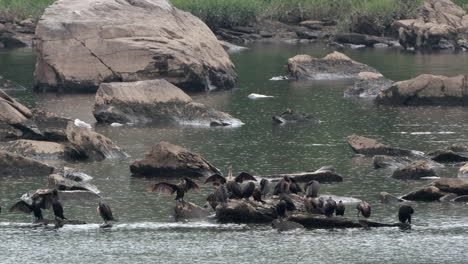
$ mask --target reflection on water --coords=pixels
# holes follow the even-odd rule
[[[457,142],[467,142],[468,109],[460,107],[401,107],[376,106],[343,98],[343,90],[352,83],[344,80],[334,82],[322,81],[270,81],[271,77],[283,75],[288,58],[301,52],[322,57],[330,51],[325,46],[288,45],[263,45],[254,45],[250,50],[232,55],[239,74],[239,82],[235,90],[193,95],[194,100],[207,104],[241,119],[246,125],[236,128],[165,127],[118,127],[96,126],[96,130],[111,138],[131,155],[130,160],[95,163],[77,163],[53,162],[57,166],[65,165],[79,168],[95,178],[91,181],[102,191],[105,201],[110,204],[119,220],[111,230],[101,230],[97,227],[102,220],[95,214],[96,201],[72,201],[65,204],[65,217],[87,221],[85,226],[68,226],[59,230],[29,225],[32,216],[8,213],[6,209],[24,192],[42,187],[47,183],[45,178],[25,178],[17,176],[0,179],[0,204],[3,210],[0,216],[0,252],[9,252],[0,257],[0,263],[34,263],[55,262],[66,257],[68,263],[108,263],[114,261],[121,263],[140,263],[144,262],[177,263],[188,259],[195,263],[266,263],[373,263],[378,262],[401,263],[465,263],[464,249],[468,230],[468,209],[466,204],[422,203],[411,203],[415,210],[413,229],[409,231],[387,228],[364,230],[303,230],[284,233],[278,233],[266,225],[221,225],[213,221],[188,223],[174,223],[172,217],[173,197],[144,192],[147,186],[155,180],[130,177],[129,165],[133,160],[141,158],[150,147],[162,140],[177,144],[199,153],[224,171],[231,165],[235,173],[246,171],[259,175],[314,170],[326,165],[333,165],[345,179],[343,183],[323,184],[321,194],[326,195],[332,194],[366,200],[373,206],[373,220],[389,222],[397,221],[396,214],[398,206],[380,204],[377,196],[380,191],[401,194],[426,184],[426,181],[400,181],[391,178],[389,170],[374,170],[370,159],[353,156],[345,141],[346,136],[357,134],[372,137],[392,145],[426,152]],[[393,80],[402,80],[424,73],[452,75],[464,73],[468,63],[468,53],[414,53],[392,49],[344,50],[351,58],[369,64]],[[0,51],[0,74],[31,89],[27,91],[11,93],[21,102],[93,124],[94,95],[67,95],[31,93],[34,56],[29,49]],[[283,112],[287,107],[311,113],[324,122],[311,126],[274,126],[270,116]],[[211,188],[203,185],[201,193],[189,193],[186,198],[201,205]],[[447,167],[438,170],[441,177],[457,177],[457,168]],[[250,93],[271,95],[276,97],[259,100],[247,99]],[[355,218],[355,208],[348,206],[346,214]],[[25,255],[26,251],[35,255]]]

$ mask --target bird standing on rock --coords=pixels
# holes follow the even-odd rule
[[[270,182],[269,181],[265,179],[261,179],[260,184],[260,188],[262,196],[265,197],[269,192],[269,188],[270,190],[269,186]]]
[[[176,198],[174,199],[180,202],[185,203],[184,199],[185,193],[186,193],[191,190],[200,191],[199,187],[195,182],[190,179],[186,177],[182,177],[179,184],[173,184],[165,182],[160,182],[152,185],[147,188],[148,193],[149,192],[155,192],[153,191],[159,192],[165,194],[172,194],[176,193]]]
[[[262,200],[262,193],[259,187],[257,185],[254,190],[252,194],[253,199],[258,202],[264,203],[266,202]]]
[[[323,211],[326,216],[329,217],[333,216],[333,214],[335,211],[336,205],[336,201],[333,200],[332,197],[329,197],[329,199],[327,199],[323,207]]]
[[[97,212],[100,217],[104,220],[104,224],[100,226],[103,227],[111,227],[111,225],[107,222],[112,221],[117,221],[114,217],[111,209],[110,206],[105,203],[101,202],[100,201],[97,208]]]
[[[240,199],[244,198],[243,189],[242,189],[240,184],[245,181],[258,181],[253,176],[247,173],[243,172],[242,172],[237,176],[234,178],[232,175],[232,168],[228,168],[228,175],[227,179],[219,174],[215,174],[207,178],[204,183],[212,182],[216,182],[227,185],[226,186],[226,188],[232,199]]]
[[[304,188],[306,191],[306,197],[311,197],[313,198],[318,197],[318,192],[320,189],[320,184],[318,181],[312,180],[305,184]]]
[[[361,213],[362,215],[363,216],[367,218],[370,217],[371,213],[371,209],[370,205],[366,202],[365,201],[361,201],[356,207],[356,208],[358,211],[357,217],[358,215],[358,218]]]
[[[336,206],[335,211],[335,215],[338,216],[344,216],[345,211],[345,207],[344,203],[340,200]]]
[[[400,206],[398,214],[399,221],[402,223],[407,223],[411,224],[411,217],[414,212],[414,210],[411,206],[407,205],[404,205]]]

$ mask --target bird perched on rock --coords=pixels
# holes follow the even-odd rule
[[[220,203],[223,207],[227,204],[228,200],[228,194],[226,189],[224,185],[223,185],[218,182],[213,182],[213,186],[216,190],[210,194],[207,198],[207,202],[209,203],[213,210],[215,210]]]
[[[411,224],[411,217],[414,212],[414,210],[411,206],[407,205],[404,205],[400,206],[398,214],[399,221],[402,223],[407,223]]]
[[[322,209],[319,205],[316,199],[311,197],[306,197],[304,200],[304,206],[307,213],[314,214],[322,214]]]
[[[260,185],[261,194],[264,198],[269,192],[270,186],[269,188],[270,183],[269,181],[265,179],[261,179],[260,184]]]
[[[273,195],[278,195],[282,193],[286,194],[293,193],[298,194],[296,193],[302,192],[302,190],[295,180],[292,178],[288,176],[284,176],[276,185],[274,189]]]
[[[345,211],[345,207],[344,203],[340,200],[336,206],[335,211],[336,216],[344,216]]]
[[[242,189],[242,197],[247,200],[253,195],[253,191],[254,192],[256,187],[254,183],[252,182],[248,182]]]
[[[287,205],[285,201],[284,200],[280,200],[276,206],[275,205],[275,209],[278,219],[280,220],[286,216],[286,211]]]
[[[35,222],[39,222],[43,220],[42,209],[48,209],[53,208],[54,201],[58,201],[58,193],[56,189],[37,189],[33,194],[29,193],[23,194],[20,200],[13,205],[9,210],[11,212],[22,212],[28,214],[33,213],[35,218]],[[63,216],[63,207],[61,215]],[[60,210],[57,208],[56,210]],[[57,215],[59,212],[57,211]]]
[[[100,201],[97,208],[97,212],[100,217],[104,220],[104,224],[100,226],[103,227],[111,227],[112,225],[107,222],[112,221],[117,221],[114,217],[111,209],[110,206],[105,203],[101,202]]]
[[[215,174],[209,177],[205,180],[205,184],[209,182],[218,182],[226,185],[226,188],[232,199],[240,199],[244,198],[243,191],[240,184],[244,182],[245,181],[258,181],[253,176],[247,173],[243,172],[242,172],[237,176],[234,178],[232,175],[232,168],[228,168],[228,175],[227,179],[219,174]]]
[[[253,199],[258,202],[264,203],[266,202],[262,200],[262,194],[261,190],[257,185],[254,190],[252,194]]]
[[[185,194],[186,193],[191,190],[200,191],[199,187],[195,182],[190,179],[186,177],[182,177],[180,180],[179,184],[175,184],[164,182],[160,182],[152,185],[147,188],[148,193],[149,192],[159,192],[165,194],[172,194],[176,193],[176,197],[175,200],[179,200],[178,201],[183,203]]]
[[[365,201],[361,201],[356,207],[356,208],[358,211],[358,218],[361,213],[362,215],[363,216],[367,218],[370,217],[371,213],[371,209],[370,205],[366,202]]]
[[[312,180],[305,184],[304,188],[306,191],[306,197],[311,197],[313,198],[318,197],[318,192],[320,189],[320,184],[318,181]]]
[[[323,211],[326,216],[329,217],[333,216],[333,214],[335,211],[336,205],[336,201],[333,200],[332,197],[329,197],[326,201],[323,207]]]

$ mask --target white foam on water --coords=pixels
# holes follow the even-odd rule
[[[113,123],[111,123],[110,126],[113,127],[120,127],[125,125],[120,123],[115,122]]]
[[[286,76],[277,76],[273,77],[270,79],[268,80],[275,81],[287,80],[290,79]]]
[[[254,93],[252,93],[248,95],[249,100],[250,99],[254,99],[269,98],[273,98],[274,96],[265,95]]]
[[[426,177],[422,177],[419,179],[424,180],[436,180],[441,178],[437,176],[428,176]]]
[[[90,129],[92,129],[92,126],[89,124],[85,122],[80,120],[81,119],[75,119],[74,122],[75,126],[82,127]]]
[[[175,120],[180,124],[185,126],[204,127],[211,127],[211,121],[205,120],[185,120],[177,119],[179,120]],[[221,126],[219,127],[228,128],[239,127],[245,124],[246,123],[244,123],[238,119],[234,118],[227,120],[220,120],[225,122],[231,124],[227,126]]]

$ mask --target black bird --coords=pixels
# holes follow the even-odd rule
[[[101,202],[100,201],[97,208],[97,212],[100,217],[104,220],[104,224],[107,226],[109,221],[117,221],[113,216],[112,210],[111,210],[110,206],[105,203]]]
[[[306,197],[311,197],[313,198],[318,197],[318,192],[320,189],[320,184],[318,181],[312,180],[305,184],[304,188],[306,191]]]
[[[286,211],[287,205],[285,201],[284,200],[280,200],[278,204],[275,207],[275,209],[278,219],[280,219],[280,220],[286,216]]]
[[[296,209],[296,207],[293,201],[289,195],[285,194],[280,194],[280,200],[285,201],[286,205],[286,209],[289,211],[297,210]]]
[[[344,203],[340,200],[336,206],[335,211],[336,216],[344,216],[345,208],[345,207]]]
[[[282,193],[286,194],[293,193],[298,194],[296,193],[302,192],[302,190],[295,180],[292,178],[288,176],[284,176],[282,180],[279,181],[275,187],[273,195],[278,195]]]
[[[319,205],[315,198],[310,197],[306,197],[304,200],[304,203],[305,209],[307,213],[316,214],[322,214],[322,209]]]
[[[370,217],[371,213],[371,209],[370,205],[366,202],[365,201],[361,201],[356,207],[356,208],[358,211],[358,218],[361,213],[366,218]]]
[[[52,206],[54,214],[56,219],[62,221],[66,219],[68,219],[64,217],[63,211],[64,212],[62,204],[57,200],[55,200],[52,202]]]
[[[407,205],[404,205],[400,206],[398,214],[399,221],[402,223],[406,223],[407,221],[410,225],[411,223],[411,216],[414,212],[414,210],[411,206]]]
[[[243,187],[242,192],[242,196],[243,198],[248,200],[253,194],[254,191],[256,187],[254,183],[253,182],[249,182]]]
[[[247,173],[243,172],[242,172],[237,176],[234,178],[232,175],[232,168],[228,168],[228,175],[227,179],[219,174],[215,174],[209,177],[205,180],[205,184],[209,182],[218,182],[222,184],[226,184],[226,188],[229,194],[230,193],[231,194],[231,198],[236,199],[242,199],[243,197],[243,191],[240,185],[243,181],[258,181],[253,176]]]
[[[254,190],[252,194],[253,199],[258,202],[264,203],[266,202],[262,200],[262,194],[261,190],[257,185]]]
[[[21,200],[15,203],[9,210],[11,212],[22,212],[28,214],[33,213],[35,218],[35,222],[39,222],[43,220],[42,209],[49,209],[53,206],[53,202],[57,199],[57,189],[38,189],[34,194],[27,193],[21,196]]]
[[[270,182],[268,180],[264,179],[263,178],[260,182],[260,186],[261,194],[262,195],[265,197],[269,192],[270,186],[269,187]]]
[[[225,186],[217,182],[214,182],[213,185],[216,189],[213,193],[208,196],[207,200],[211,207],[215,210],[218,205],[220,204],[224,206],[227,204],[228,200],[228,194],[226,190]]]
[[[165,182],[162,182],[154,184],[148,187],[147,190],[149,192],[153,192],[155,191],[166,194],[172,194],[176,193],[176,197],[175,200],[179,200],[180,202],[184,202],[184,198],[185,194],[186,193],[191,190],[200,191],[199,187],[195,182],[190,179],[186,177],[182,177],[179,184],[173,184]]]
[[[329,199],[327,199],[323,207],[323,211],[326,216],[329,217],[333,216],[334,210],[335,212],[336,205],[336,201],[334,201],[330,196]]]

